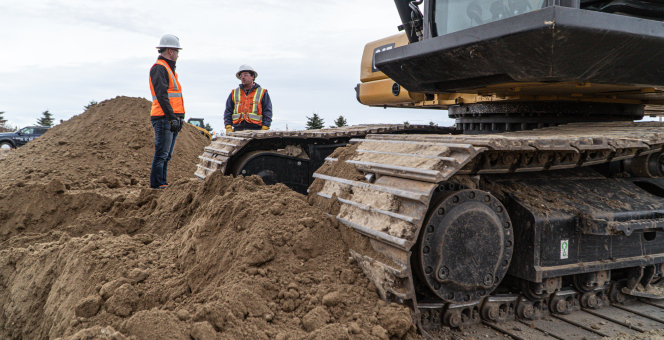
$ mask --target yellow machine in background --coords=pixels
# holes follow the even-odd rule
[[[207,129],[205,129],[204,119],[202,118],[189,118],[186,122],[192,125],[201,132],[201,134],[208,138],[211,142],[212,137],[211,135]]]

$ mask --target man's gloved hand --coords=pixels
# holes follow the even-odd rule
[[[172,120],[170,120],[170,132],[172,132],[174,133],[179,131],[181,125],[180,124],[180,120],[176,119]]]
[[[260,130],[269,130],[270,127],[268,126],[262,126],[262,129]]]
[[[179,119],[179,125],[178,132],[180,132],[182,130],[184,122],[183,119]]]
[[[230,133],[233,132],[232,125],[227,125],[225,126],[226,130],[226,133]]]

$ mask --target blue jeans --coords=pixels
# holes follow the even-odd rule
[[[167,173],[168,161],[171,159],[178,133],[170,132],[170,121],[166,119],[161,119],[152,121],[155,134],[155,152],[152,163],[150,178],[150,188],[159,188],[159,186],[168,184],[167,179]]]

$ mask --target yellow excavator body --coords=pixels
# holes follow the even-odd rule
[[[198,130],[200,131],[202,135],[203,135],[211,141],[212,141],[212,137],[210,133],[207,129],[203,128],[205,127],[204,120],[203,118],[189,118],[186,122],[192,125]]]

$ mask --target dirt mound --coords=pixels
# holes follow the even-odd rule
[[[147,188],[150,165],[153,153],[153,133],[148,118],[150,102],[137,98],[118,97],[104,102],[59,125],[40,138],[0,158],[0,339],[155,339],[397,339],[401,340],[418,338],[407,307],[387,304],[379,299],[373,286],[349,257],[347,241],[357,236],[283,185],[265,186],[258,177],[233,179],[216,173],[201,183],[192,177],[198,158],[208,141],[189,125],[180,134],[169,169],[170,188],[161,191]]]
[[[306,198],[282,185],[265,186],[258,177],[232,179],[216,173],[201,183],[195,180],[181,179],[163,191],[146,189],[129,191],[121,188],[82,192],[67,190],[63,183],[32,184],[13,188],[0,202],[22,194],[31,197],[25,204],[43,212],[32,215],[26,224],[29,208],[18,212],[19,206],[3,213],[13,222],[0,225],[5,239],[0,248],[0,338],[17,339],[133,339],[208,339],[418,339],[408,307],[387,304],[379,299],[373,286],[349,257],[344,241],[346,228],[306,202]],[[23,230],[12,229],[11,224],[22,225]],[[50,193],[39,197],[38,192]]]
[[[0,157],[0,187],[36,182],[46,183],[55,178],[60,179],[68,188],[77,189],[113,188],[136,185],[148,186],[149,182],[149,173],[154,152],[154,134],[149,118],[151,102],[143,98],[117,97],[99,103],[86,111],[50,129],[47,133],[10,153]],[[198,162],[198,157],[209,143],[193,126],[186,124],[178,137],[173,158],[169,163],[169,181],[175,181],[180,178],[192,177]]]

